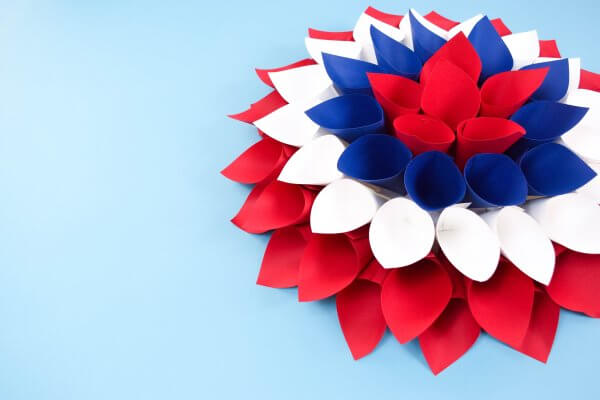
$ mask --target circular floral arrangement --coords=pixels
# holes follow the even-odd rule
[[[370,7],[362,14],[352,32],[327,32],[310,29],[305,45],[311,57],[278,69],[256,70],[260,79],[275,90],[233,118],[256,126],[262,138],[221,172],[227,177],[241,183],[256,184],[232,223],[251,234],[273,231],[264,256],[257,284],[278,288],[297,287],[299,301],[315,301],[335,295],[340,325],[354,359],[362,358],[375,348],[388,327],[401,344],[417,338],[427,361],[435,375],[455,361],[473,345],[482,330],[526,355],[545,362],[551,350],[561,307],[595,317],[600,316],[600,186],[600,96],[600,76],[581,69],[579,58],[562,58],[554,40],[539,40],[536,31],[512,34],[501,20],[478,15],[459,24],[433,12],[423,17],[412,9],[404,16],[383,13]]]

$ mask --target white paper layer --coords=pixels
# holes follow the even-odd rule
[[[338,96],[329,77],[322,65],[316,64],[275,72],[270,72],[269,75],[275,88],[284,99],[291,104],[302,105],[306,110],[313,105],[330,98]]]
[[[589,107],[588,112],[578,124],[568,132],[561,136],[562,140],[567,147],[586,160],[597,163],[600,162],[600,93],[589,90],[581,89],[576,89],[566,98],[566,103],[578,106]]]
[[[534,63],[539,56],[540,52],[539,38],[536,30],[522,32],[508,35],[501,37],[508,48],[513,58],[513,70],[517,70],[523,67]]]
[[[548,285],[552,277],[555,264],[555,253],[552,243],[544,231],[534,219],[519,207],[511,206],[487,212],[481,215],[498,238],[503,255],[528,276],[544,285]]]
[[[426,257],[431,250],[434,242],[435,234],[434,224],[431,216],[412,201],[406,198],[395,198],[385,203],[375,215],[370,225],[369,236],[371,248],[376,259],[385,268],[395,268],[410,265]]]
[[[375,52],[371,38],[370,27],[373,26],[386,35],[399,42],[400,42],[404,39],[405,33],[398,28],[393,27],[390,25],[376,19],[365,13],[363,13],[359,18],[354,28],[353,35],[356,42],[362,46],[362,50],[361,57],[366,61],[377,64]]]
[[[316,197],[311,210],[310,223],[312,232],[326,234],[343,233],[348,232],[363,226],[370,222],[383,201],[370,189],[358,182],[347,178],[344,178],[328,184]]]
[[[406,14],[403,18],[400,23],[400,31],[403,33],[404,37],[402,41],[403,44],[412,50],[414,50],[414,47],[410,19],[410,15]],[[447,39],[448,32],[434,24],[430,22],[414,9],[410,9],[410,12],[412,12],[416,20],[420,22],[425,28],[444,39]]]
[[[280,142],[293,146],[300,147],[312,140],[317,134],[322,129],[305,114],[303,107],[292,104],[287,104],[262,118],[254,122],[255,126],[267,135]]]
[[[450,207],[443,210],[437,221],[436,231],[437,239],[441,249],[450,262],[463,274],[473,280],[481,282],[488,280],[496,270],[500,255],[500,245],[496,236],[482,218],[471,210],[460,207]]]
[[[345,143],[334,135],[328,134],[312,140],[294,153],[285,165],[278,178],[281,181],[294,184],[317,185],[326,185],[336,180],[340,179],[344,176],[337,168],[337,163],[340,156],[346,147]]]
[[[549,198],[545,198],[529,201],[524,208],[542,227],[550,239],[574,251],[589,254],[600,254],[600,208],[594,200],[582,193],[571,193]]]
[[[319,64],[323,64],[323,58],[322,54],[325,53],[331,54],[348,58],[361,59],[361,54],[362,48],[360,44],[352,41],[324,40],[307,37],[305,40],[305,44],[310,57],[314,59]]]
[[[478,14],[462,22],[449,30],[446,35],[448,39],[450,39],[455,36],[460,32],[463,32],[467,37],[471,32],[476,24],[483,18],[483,14]]]
[[[584,194],[593,199],[596,203],[600,204],[600,163],[587,162],[588,164],[597,174],[597,176],[583,186],[576,190],[576,192]]]

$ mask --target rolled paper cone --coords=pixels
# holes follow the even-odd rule
[[[445,31],[431,23],[424,18],[414,10],[412,8],[406,18],[409,18],[412,37],[412,41],[415,53],[424,63],[446,43],[445,35]]]
[[[510,51],[513,62],[512,70],[517,70],[533,63],[538,59],[540,52],[539,38],[536,30],[531,30],[533,31],[521,32],[503,36],[502,39]]]
[[[480,82],[484,82],[488,78],[493,75],[506,71],[510,71],[513,66],[513,60],[510,51],[487,17],[484,17],[478,21],[469,34],[469,40],[473,45],[478,54],[482,64],[482,69],[480,78]]]
[[[366,74],[370,72],[385,72],[378,65],[363,61],[334,55],[325,53],[322,57],[326,72],[337,89],[344,94],[360,94],[371,95],[372,93],[368,79]]]
[[[370,63],[376,63],[377,61],[373,44],[371,39],[370,28],[374,26],[383,33],[397,41],[402,41],[405,37],[405,33],[399,29],[400,20],[403,20],[402,16],[396,16],[388,17],[389,14],[383,13],[370,7],[359,17],[353,31],[353,39],[363,47],[363,58]]]
[[[415,53],[403,44],[386,35],[373,26],[371,26],[370,32],[376,55],[378,64],[384,71],[396,74],[414,80],[418,79],[422,66],[421,61]]]
[[[323,100],[338,96],[323,66],[319,65],[309,65],[282,71],[270,72],[269,76],[275,88],[288,103],[297,105],[302,107],[308,102],[312,102],[316,98]]]
[[[579,89],[571,93],[565,101],[569,104],[584,107],[589,107],[589,110],[580,122],[567,132],[561,138],[567,147],[585,159],[596,162],[600,162],[600,136],[598,132],[600,124],[600,93],[589,90]]]
[[[395,135],[398,138],[411,150],[414,155],[417,155],[427,151],[435,150],[446,153],[455,140],[454,132],[442,121],[426,115],[420,114],[408,114],[397,117],[393,123]]]
[[[533,200],[526,203],[525,209],[540,225],[551,240],[573,251],[589,254],[600,254],[600,208],[594,200],[580,193],[570,193],[564,195]]]
[[[518,165],[510,158],[503,154],[485,153],[475,155],[469,159],[465,166],[464,174],[470,199],[474,208],[487,208],[522,204],[526,201],[528,190],[527,180]]]
[[[422,208],[428,211],[432,211],[439,210],[459,202],[465,197],[466,186],[464,178],[452,159],[446,154],[436,151],[430,151],[421,154],[413,159],[406,167],[404,181],[406,189],[410,197],[414,201]]]
[[[323,64],[323,53],[354,59],[359,59],[361,54],[362,48],[358,43],[352,41],[338,40],[330,40],[318,39],[307,37],[305,40],[305,45],[310,56],[319,64]]]
[[[434,224],[430,215],[409,199],[400,197],[388,201],[377,211],[371,223],[369,231],[369,239],[375,258],[385,268],[394,268],[408,266],[426,257],[430,252],[434,242],[435,234]]]
[[[457,130],[456,164],[462,169],[468,159],[475,154],[480,153],[503,153],[520,138],[525,134],[525,129],[515,122],[501,118],[491,117],[479,117],[466,120],[459,124]]]
[[[526,152],[521,158],[519,162],[521,168],[528,182],[530,195],[553,196],[569,193],[583,186],[596,176],[596,172],[592,169],[574,153],[562,145],[555,143],[546,143],[533,148]]]
[[[369,73],[368,77],[375,97],[384,110],[387,119],[390,123],[399,116],[407,114],[416,114],[420,111],[421,95],[421,88],[418,83],[406,78],[397,75],[373,73]]]
[[[372,133],[377,133],[382,131],[384,127],[384,115],[383,110],[373,97],[359,94],[353,94],[351,95],[345,95],[328,100],[306,111],[306,115],[316,124],[347,142],[351,142],[361,136]]]
[[[532,99],[539,100],[558,101],[564,97],[567,93],[569,88],[569,59],[560,59],[556,60],[536,63],[521,68],[524,70],[538,69],[548,67],[549,69],[547,74],[541,86],[532,94]]]
[[[349,145],[339,158],[337,166],[339,170],[348,176],[370,184],[382,187],[398,193],[404,193],[404,171],[412,156],[410,150],[398,139],[392,136],[380,134],[369,134],[361,137]]]
[[[282,67],[267,69],[262,69],[256,68],[255,70],[258,77],[262,81],[267,85],[274,88],[273,82],[271,80],[269,73],[274,72],[287,70],[296,68],[308,65],[313,65],[317,63],[314,60],[307,58]]]

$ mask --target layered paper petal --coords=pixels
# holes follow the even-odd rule
[[[527,179],[531,194],[535,195],[550,196],[554,196],[569,193],[584,185],[596,176],[595,171],[590,168],[587,164],[571,151],[562,145],[555,143],[545,143],[526,152],[520,160],[520,166]]]
[[[364,13],[369,16],[394,28],[398,27],[403,17],[402,15],[387,13],[381,11],[373,7],[369,6]]]
[[[345,94],[361,94],[370,95],[371,91],[367,75],[367,73],[374,72],[384,72],[382,68],[375,64],[364,61],[324,53],[323,58],[324,65],[328,75],[335,85],[338,90]]]
[[[381,134],[370,134],[361,137],[349,145],[340,157],[337,165],[338,170],[350,177],[400,193],[404,192],[403,175],[405,169],[412,156],[410,150],[398,139],[392,136]]]
[[[403,44],[384,34],[372,25],[371,27],[371,36],[376,55],[378,65],[385,71],[394,73],[414,80],[418,79],[422,66],[421,61],[415,53]]]
[[[374,73],[368,73],[368,77],[372,90],[377,101],[382,107],[388,121],[393,121],[397,116],[408,114],[416,114],[420,111],[421,97],[421,86],[416,82],[398,75]]]
[[[437,151],[430,151],[421,154],[416,157],[410,162],[406,168],[404,181],[406,189],[411,198],[422,208],[429,211],[438,210],[459,202],[465,197],[466,185],[463,177],[451,158],[445,154]]]
[[[486,221],[498,238],[503,255],[524,273],[533,279],[545,285],[549,283],[555,267],[555,254],[553,245],[545,232],[537,222],[521,208],[512,206],[486,212],[480,216]]]
[[[340,32],[326,31],[309,28],[308,33],[309,38],[325,40],[344,41],[354,41],[353,35],[353,31],[344,31]]]
[[[415,52],[422,61],[426,61],[437,51],[443,46],[446,41],[445,37],[447,32],[428,21],[419,14],[415,10],[411,9],[409,13],[410,28],[412,37],[412,42]]]
[[[270,230],[301,223],[307,220],[314,198],[314,193],[297,185],[293,185],[278,181],[274,181],[258,185],[253,188],[244,204],[236,216],[232,219],[233,223],[241,229],[249,233],[263,233]]]
[[[306,247],[310,233],[308,226],[294,226],[278,229],[274,231],[270,239],[264,254],[259,274],[257,280],[257,284],[275,288],[284,288],[293,287],[298,284],[298,278],[300,261]]]
[[[368,263],[372,256],[367,239],[353,241],[345,235],[323,235],[313,234],[309,240],[301,260],[299,271],[298,294],[299,301],[315,301],[334,295],[352,283],[364,266]]]
[[[311,228],[314,233],[340,233],[352,231],[370,222],[382,202],[382,200],[376,196],[372,190],[361,184],[350,179],[341,179],[326,186],[317,196],[314,202],[310,217]]]
[[[480,153],[502,153],[505,151],[525,134],[525,129],[515,122],[501,118],[491,117],[479,117],[463,121],[458,125],[457,130],[456,164],[462,168],[468,159],[475,154]]]
[[[510,71],[513,66],[513,59],[510,51],[508,47],[497,32],[487,17],[483,17],[477,23],[467,37],[477,52],[482,63],[481,79],[481,83],[491,76],[506,71]]]
[[[277,91],[273,91],[262,99],[252,104],[249,109],[237,114],[229,115],[230,118],[251,124],[278,109],[286,105],[287,103]]]
[[[523,341],[527,333],[531,318],[534,300],[534,286],[532,281],[507,261],[501,261],[497,271],[491,279],[483,283],[473,282],[468,286],[468,300],[471,311],[478,324],[490,335],[514,347],[518,347]]]
[[[520,69],[525,66],[532,64],[539,56],[540,52],[539,40],[537,31],[533,30],[532,31],[522,32],[503,36],[502,39],[509,50],[513,61],[512,69],[515,70]]]
[[[571,93],[567,99],[567,103],[576,106],[585,107],[589,107],[588,111],[585,115],[579,122],[561,137],[567,147],[587,160],[596,162],[600,162],[600,137],[598,131],[600,124],[600,93],[588,90],[579,89]]]
[[[307,37],[305,40],[305,45],[310,56],[319,64],[323,64],[323,53],[331,54],[348,58],[356,59],[360,59],[362,49],[361,45],[353,41],[343,40],[334,40],[318,39]]]
[[[465,301],[460,299],[452,299],[444,311],[432,325],[419,336],[419,342],[421,349],[430,368],[435,375],[439,373],[456,361],[473,345],[479,336],[480,332],[480,328],[471,313]]]
[[[287,102],[302,105],[316,98],[320,100],[325,100],[338,95],[332,87],[332,83],[324,69],[321,65],[310,65],[277,72],[270,72],[269,75],[276,89]]]
[[[381,307],[381,289],[379,284],[363,279],[358,279],[349,286],[336,295],[336,301],[337,312],[340,325],[346,341],[354,359],[359,359],[370,353],[379,343],[385,332],[386,324]]]
[[[600,308],[600,255],[588,255],[570,251],[566,251],[557,258],[557,263],[555,272],[551,282],[547,289],[547,293],[556,303],[565,308],[574,311],[597,315]]]
[[[427,114],[440,119],[450,126],[452,129],[456,129],[457,125],[462,121],[476,116],[479,110],[481,101],[479,91],[475,82],[461,69],[445,59],[441,59],[436,64],[429,75],[423,90],[421,104],[423,111]]]
[[[521,345],[514,347],[519,351],[535,359],[544,363],[546,362],[552,348],[556,331],[558,325],[560,308],[550,299],[546,293],[540,290],[536,290],[534,298],[534,304],[528,330],[524,339]]]
[[[275,87],[269,75],[271,72],[275,72],[287,70],[315,64],[315,61],[307,58],[282,67],[275,68],[269,69],[256,69],[256,73],[260,80],[264,82],[265,84],[274,88]]]
[[[442,152],[447,152],[455,139],[454,132],[445,123],[438,119],[422,114],[408,114],[397,117],[393,123],[395,135],[411,150],[413,154],[418,155],[424,152],[435,150]]]
[[[581,72],[580,80],[579,84],[579,88],[584,89],[600,92],[600,74],[595,73],[582,69]]]
[[[540,40],[539,42],[540,50],[539,57],[557,58],[561,58],[561,55],[557,45],[556,40]]]
[[[514,161],[504,154],[486,153],[480,153],[471,157],[465,165],[464,174],[472,205],[475,208],[483,208],[516,205],[524,203],[527,197],[528,190],[527,181],[523,173],[519,167]]]
[[[366,95],[353,94],[342,96],[328,100],[306,111],[306,115],[316,124],[346,141],[351,142],[361,136],[372,133],[377,133],[382,131],[384,124],[384,115],[383,110],[374,98]]]
[[[486,80],[481,89],[481,116],[493,116],[502,118],[506,118],[510,116],[521,107],[542,84],[548,71],[547,68],[517,71],[510,71],[497,74]]]
[[[343,177],[343,174],[338,170],[337,165],[338,159],[347,146],[340,139],[333,135],[328,134],[323,136],[319,137],[308,143],[297,151],[287,162],[279,175],[279,180],[285,182],[296,184],[313,185],[326,185]]]
[[[432,11],[425,15],[424,18],[435,25],[442,29],[447,31],[459,24],[458,22],[449,19],[441,15],[434,11]]]
[[[319,126],[309,118],[301,107],[293,104],[287,104],[262,118],[255,121],[254,124],[259,130],[277,141],[296,147],[300,147],[309,142],[319,133]]]
[[[482,69],[482,64],[476,51],[465,35],[460,32],[445,44],[425,63],[421,72],[420,83],[425,84],[429,76],[441,58],[449,61],[461,69],[477,83]]]
[[[526,70],[531,69],[548,68],[548,72],[542,84],[532,96],[533,99],[538,100],[543,100],[558,101],[567,95],[569,88],[569,78],[570,74],[569,67],[569,59],[560,59],[556,60],[531,64],[522,68]]]
[[[220,172],[227,178],[240,183],[251,184],[257,183],[266,179],[279,170],[284,164],[287,158],[283,150],[284,145],[268,137],[266,137],[253,145],[249,148],[224,169]]]
[[[405,343],[417,337],[433,324],[443,311],[450,300],[452,292],[452,284],[444,268],[433,258],[427,258],[409,267],[396,269],[390,272],[383,285],[381,296],[382,309],[387,324],[399,343]]]
[[[497,19],[493,19],[489,22],[493,25],[497,32],[500,36],[504,36],[512,34],[512,32],[505,24],[501,18],[495,18]]]
[[[564,195],[530,201],[526,204],[525,209],[540,225],[551,240],[572,250],[578,252],[592,254],[600,254],[600,208],[596,202],[583,194],[575,193],[570,193]]]
[[[439,217],[436,227],[436,236],[441,249],[448,260],[458,271],[472,280],[482,282],[488,280],[493,274],[496,269],[500,255],[500,245],[495,235],[483,219],[472,211],[461,207],[449,207],[444,210]]]
[[[377,59],[371,38],[370,30],[372,25],[382,32],[397,41],[402,41],[405,35],[399,28],[399,26],[402,16],[384,13],[373,8],[369,7],[359,18],[353,32],[354,38],[363,48],[363,55],[368,62],[375,63]]]
[[[408,266],[426,257],[430,252],[434,242],[435,234],[433,221],[430,215],[410,200],[405,198],[395,198],[385,203],[376,213],[371,223],[369,233],[369,239],[372,250],[377,261],[385,268],[394,268]]]

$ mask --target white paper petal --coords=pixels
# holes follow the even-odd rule
[[[581,58],[568,58],[569,70],[569,83],[567,93],[562,101],[568,100],[569,95],[578,89],[580,83],[581,69]]]
[[[412,39],[412,34],[409,15],[407,14],[405,15],[404,15],[400,23],[399,28],[403,35],[402,43],[410,49],[414,51],[414,47]]]
[[[475,25],[483,18],[483,14],[478,14],[464,21],[450,29],[447,33],[447,38],[450,39],[460,32],[462,32],[468,37]]]
[[[331,183],[321,190],[315,199],[311,211],[310,222],[312,232],[327,234],[342,233],[351,231],[365,225],[371,221],[377,210],[383,201],[375,195],[373,191],[360,183],[350,179],[344,178]]]
[[[404,39],[404,32],[399,29],[376,19],[365,13],[363,13],[359,18],[354,28],[353,34],[354,40],[362,46],[362,58],[366,61],[373,63],[377,63],[377,62],[370,32],[370,27],[373,26],[386,35],[399,42]]]
[[[600,204],[600,163],[596,163],[588,162],[588,164],[597,174],[597,176],[583,186],[576,190],[576,192],[584,194],[593,199],[596,203]]]
[[[442,38],[446,38],[448,32],[440,27],[439,27],[428,20],[414,9],[411,8],[410,10],[417,21],[427,29]],[[409,15],[407,15],[402,19],[406,18],[410,20]]]
[[[539,56],[540,52],[539,38],[536,30],[523,32],[508,35],[501,37],[508,48],[513,58],[513,70],[517,70],[523,67],[534,63]]]
[[[318,134],[320,127],[309,118],[301,107],[293,104],[287,104],[262,118],[254,122],[255,126],[267,135],[280,142],[293,146],[300,147],[312,140],[314,136]]]
[[[502,254],[523,272],[535,280],[545,285],[549,284],[553,274],[555,263],[555,253],[552,243],[545,232],[533,218],[518,207],[513,206],[487,212],[481,215],[498,237]]]
[[[580,193],[570,193],[564,195],[548,198],[533,200],[526,204],[525,209],[543,228],[550,239],[574,251],[589,254],[600,254],[600,208],[594,200]]]
[[[499,261],[500,247],[496,236],[482,218],[471,210],[460,207],[449,207],[444,210],[439,217],[436,228],[437,239],[441,249],[450,262],[464,275],[473,280],[481,282],[488,280],[496,270]]]
[[[600,162],[600,93],[588,90],[578,89],[572,92],[566,100],[567,104],[586,107],[590,108],[582,120],[573,128],[560,137],[565,145],[574,152],[586,160],[593,162]]]
[[[269,75],[275,88],[284,99],[291,104],[304,104],[318,97],[320,99],[325,95],[325,99],[333,97],[337,94],[333,88],[333,85],[323,66],[316,64],[275,72],[270,72]]]
[[[336,180],[340,179],[344,176],[337,168],[337,163],[340,156],[345,149],[346,145],[340,139],[333,135],[329,134],[317,138],[311,141],[302,147],[292,155],[285,165],[278,178],[281,181],[294,184],[317,185],[326,185]]]
[[[376,259],[385,268],[394,268],[410,265],[426,257],[431,250],[435,237],[434,223],[430,215],[411,200],[404,198],[395,198],[385,203],[377,212],[370,225],[369,237],[371,248]]]
[[[362,47],[358,43],[351,41],[328,40],[318,39],[307,37],[305,40],[305,44],[310,57],[314,59],[318,64],[323,64],[323,59],[322,54],[325,53],[331,54],[348,58],[360,59]]]

